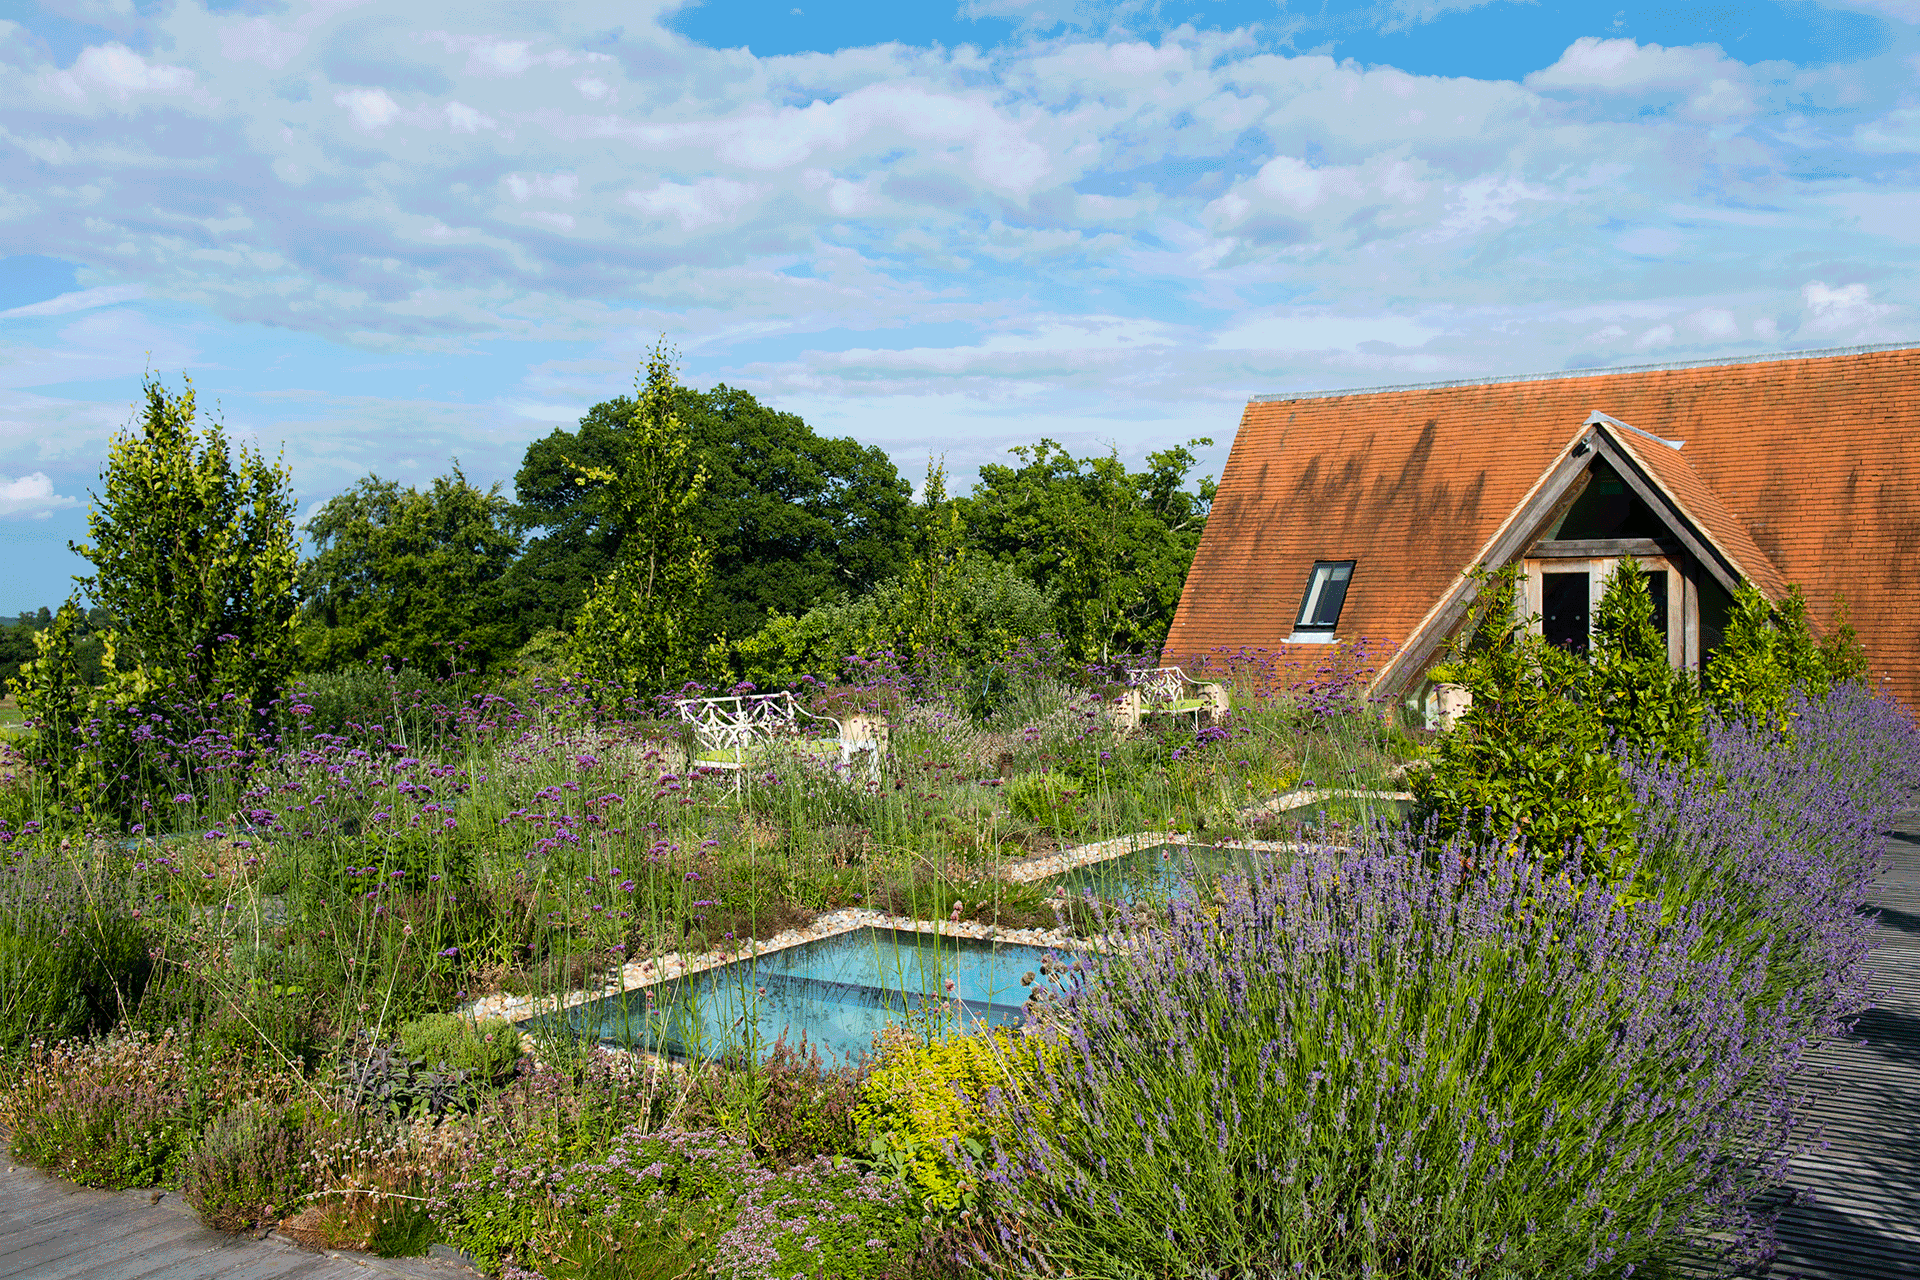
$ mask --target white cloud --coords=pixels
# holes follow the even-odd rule
[[[144,297],[145,289],[140,285],[117,285],[99,287],[63,294],[41,302],[19,306],[0,312],[0,319],[53,316],[120,303]]]
[[[1907,153],[1920,152],[1920,107],[1908,106],[1888,113],[1884,116],[1859,126],[1854,130],[1853,143],[1859,150],[1876,153]]]
[[[1722,120],[1750,113],[1754,108],[1754,74],[1748,66],[1727,57],[1717,45],[1666,47],[1623,39],[1583,36],[1575,40],[1552,66],[1526,76],[1526,87],[1545,93],[1608,94],[1641,98],[1671,94],[1683,96],[1687,113],[1704,120]]]
[[[1739,331],[1739,326],[1732,312],[1723,308],[1704,308],[1686,317],[1687,326],[1701,336],[1709,339],[1724,340],[1736,337]]]
[[[1204,417],[1223,438],[1246,392],[1525,371],[1643,358],[1655,348],[1693,356],[1910,336],[1920,297],[1911,54],[1900,49],[1837,69],[1745,65],[1719,48],[1585,38],[1526,81],[1433,76],[1282,51],[1274,34],[1184,29],[1144,39],[1149,5],[1008,2],[1026,34],[984,49],[881,46],[772,58],[701,48],[659,24],[668,1],[500,9],[467,5],[232,7],[178,0],[124,17],[110,44],[55,67],[43,35],[0,26],[0,151],[28,176],[0,189],[0,238],[10,251],[67,258],[113,286],[14,309],[0,338],[0,389],[138,376],[143,366],[201,369],[210,394],[228,380],[212,364],[258,371],[276,353],[360,348],[468,362],[490,407],[485,421],[404,379],[390,395],[314,408],[294,457],[302,484],[486,455],[508,476],[531,423],[553,426],[627,385],[638,352],[665,331],[688,352],[690,378],[745,386],[829,429],[988,455],[1013,434],[1042,430],[1158,441]],[[93,458],[101,434],[64,430],[70,409],[46,400],[0,422],[0,471],[67,475],[49,447]],[[345,385],[360,376],[303,370],[263,375],[285,388]],[[1427,21],[1449,0],[1402,0],[1372,16]]]
[[[665,182],[650,190],[629,192],[626,199],[630,205],[655,218],[672,218],[687,232],[722,224],[752,203],[757,187],[727,179],[705,178],[690,184]]]
[[[58,509],[77,506],[79,501],[74,497],[55,494],[53,480],[45,472],[35,472],[12,479],[0,475],[0,517],[14,517],[45,518]]]
[[[1304,352],[1311,351],[1352,350],[1375,343],[1401,347],[1420,347],[1433,338],[1439,330],[1421,321],[1403,316],[1333,316],[1309,310],[1249,319],[1217,335],[1210,345],[1216,349]]]
[[[393,99],[383,88],[352,88],[334,94],[334,101],[346,109],[357,127],[363,130],[376,131],[383,129],[398,116],[400,109]]]
[[[508,174],[503,178],[503,182],[511,196],[518,202],[525,202],[530,198],[563,200],[572,201],[578,197],[578,176],[568,172],[543,175]]]
[[[449,128],[455,132],[464,133],[472,133],[497,128],[497,122],[492,118],[458,101],[446,103],[442,110]]]
[[[83,48],[71,69],[53,74],[51,82],[56,91],[71,99],[85,101],[107,98],[123,103],[138,95],[156,94],[169,95],[190,92],[196,83],[194,73],[186,67],[150,62],[144,56],[118,43]]]
[[[1867,341],[1878,332],[1878,322],[1895,314],[1899,310],[1896,306],[1874,303],[1870,289],[1863,282],[1832,288],[1821,281],[1810,281],[1801,291],[1808,312],[1801,328],[1809,333],[1853,336],[1856,340]]]

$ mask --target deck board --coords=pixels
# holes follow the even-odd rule
[[[1814,1057],[1833,1072],[1827,1087],[1812,1105],[1811,1114],[1823,1127],[1826,1147],[1795,1160],[1790,1181],[1813,1192],[1812,1201],[1789,1208],[1780,1221],[1780,1251],[1769,1275],[1777,1280],[1920,1280],[1920,808],[1900,812],[1885,842],[1889,867],[1868,898],[1879,914],[1874,937],[1874,1007],[1862,1016],[1846,1042],[1823,1045]]]
[[[303,1249],[283,1241],[230,1235],[204,1227],[174,1192],[155,1204],[148,1192],[110,1192],[77,1187],[10,1160],[0,1178],[0,1280],[373,1280],[377,1277],[430,1280],[472,1280],[477,1273],[457,1263],[435,1259],[384,1259]]]

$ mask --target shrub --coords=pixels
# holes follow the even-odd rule
[[[713,1066],[699,1074],[690,1091],[685,1124],[692,1127],[709,1126],[738,1134],[748,1141],[759,1158],[779,1167],[823,1157],[852,1156],[860,1149],[855,1119],[865,1072],[858,1065],[829,1068],[803,1038],[797,1048],[780,1037],[761,1062],[743,1066]]]
[[[928,1040],[904,1031],[888,1032],[880,1059],[865,1081],[862,1101],[855,1113],[870,1159],[911,1186],[925,1208],[938,1216],[950,1216],[973,1206],[978,1188],[971,1169],[986,1159],[996,1134],[1005,1137],[1007,1124],[988,1104],[1002,1095],[1021,1095],[1037,1064],[1039,1043],[998,1028],[987,1034],[953,1032]]]
[[[82,1185],[115,1189],[153,1185],[178,1186],[184,1159],[199,1131],[207,1106],[204,1094],[194,1088],[186,1055],[171,1036],[152,1037],[137,1034],[33,1046],[11,1086],[0,1097],[0,1120],[13,1129],[13,1149],[21,1157]]]
[[[513,1072],[523,1052],[520,1028],[501,1019],[481,1022],[453,1013],[428,1014],[401,1026],[399,1036],[406,1056],[415,1061],[468,1073],[476,1081],[498,1084]]]
[[[1485,576],[1466,639],[1432,677],[1464,686],[1473,702],[1455,729],[1439,740],[1429,769],[1415,774],[1409,783],[1417,801],[1415,819],[1445,833],[1464,832],[1479,842],[1517,838],[1546,858],[1580,852],[1589,869],[1609,867],[1632,842],[1632,797],[1611,750],[1607,725],[1580,694],[1588,672],[1583,660],[1548,644],[1515,616],[1516,578],[1512,571]]]
[[[761,1168],[748,1172],[736,1203],[734,1224],[717,1239],[711,1273],[727,1280],[851,1280],[898,1275],[922,1238],[924,1227],[898,1184],[876,1173],[857,1170],[848,1163],[823,1157],[781,1172]]]
[[[298,1211],[312,1181],[305,1165],[315,1136],[305,1121],[305,1108],[276,1106],[260,1100],[249,1100],[215,1120],[193,1147],[185,1163],[185,1196],[204,1221],[218,1230],[236,1231],[275,1221]]]
[[[472,1104],[479,1083],[468,1070],[408,1057],[401,1047],[393,1043],[376,1043],[359,1047],[339,1064],[352,1104],[400,1120],[442,1115]]]
[[[1004,793],[1011,812],[1039,826],[1064,834],[1077,830],[1081,821],[1081,786],[1072,778],[1051,771],[1018,774],[1005,784]]]

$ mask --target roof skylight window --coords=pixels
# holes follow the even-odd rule
[[[1310,643],[1331,641],[1343,607],[1355,561],[1317,561],[1311,571],[1294,631],[1289,641]]]

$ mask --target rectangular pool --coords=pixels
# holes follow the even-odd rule
[[[1018,1025],[1029,993],[1042,983],[1039,964],[1050,952],[1037,947],[869,927],[719,966],[694,975],[594,1000],[533,1020],[533,1029],[558,1030],[617,1048],[664,1054],[686,1060],[713,1060],[737,1053],[762,1059],[780,1037],[796,1047],[802,1036],[828,1060],[851,1061],[870,1052],[876,1032],[917,1012],[944,1026]]]
[[[1277,855],[1231,848],[1178,844],[1164,844],[1139,849],[1047,877],[1046,883],[1074,897],[1090,893],[1109,902],[1169,898],[1196,880],[1204,882],[1226,875],[1246,875],[1256,858],[1271,858]]]

